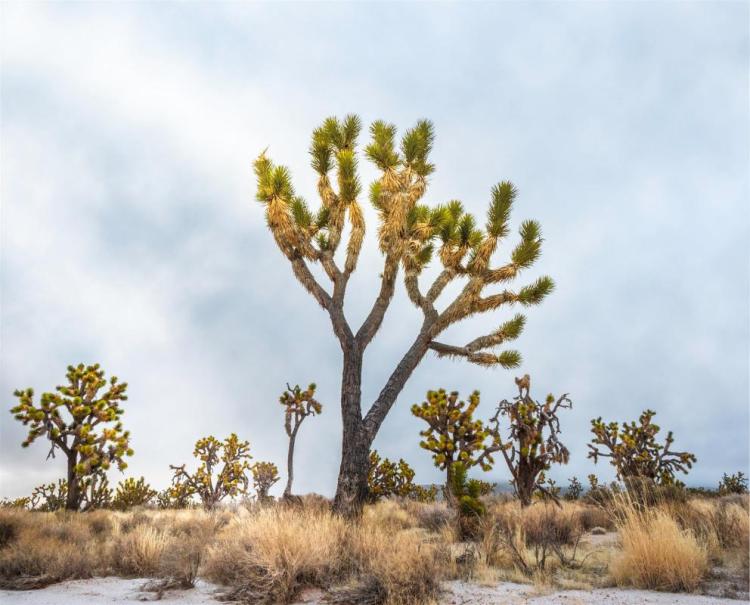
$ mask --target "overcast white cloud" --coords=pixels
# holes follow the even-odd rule
[[[260,4],[2,3],[2,282],[0,392],[8,409],[14,387],[50,389],[62,380],[67,363],[98,361],[131,384],[126,420],[136,451],[129,471],[163,487],[169,479],[168,464],[186,461],[198,436],[236,432],[251,441],[255,457],[283,463],[286,445],[278,396],[286,382],[318,382],[325,413],[304,426],[298,443],[298,489],[332,494],[340,447],[337,397],[340,353],[323,314],[296,283],[263,224],[262,208],[255,202],[250,162],[262,148],[293,170],[298,189],[313,200],[315,188],[306,152],[310,130],[325,116],[355,111],[366,121],[381,117],[406,128],[421,116],[434,120],[437,132],[430,200],[462,199],[468,208],[483,214],[491,184],[509,177],[521,190],[513,219],[538,218],[546,236],[545,255],[527,279],[548,272],[559,285],[552,298],[530,312],[527,330],[518,343],[537,393],[569,391],[576,407],[565,418],[565,437],[574,455],[556,478],[612,473],[585,460],[588,421],[595,416],[624,420],[651,406],[662,425],[674,429],[678,445],[698,455],[691,482],[713,484],[723,472],[748,468],[748,234],[748,7],[746,3]],[[513,394],[513,374],[430,358],[415,373],[375,442],[383,455],[407,458],[423,482],[439,478],[427,454],[417,447],[419,423],[407,409],[430,388],[481,389],[487,416],[495,400]],[[0,422],[0,495],[17,496],[62,474],[61,461],[46,461],[43,443],[21,451],[23,429],[8,416]],[[405,327],[418,316],[401,291],[367,357],[365,394],[374,395],[409,342]],[[381,261],[371,237],[349,297],[349,318],[355,324],[371,302]],[[453,331],[458,342],[476,333],[497,317],[469,323]],[[499,465],[489,475],[500,482],[509,476]]]

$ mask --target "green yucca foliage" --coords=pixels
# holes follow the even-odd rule
[[[184,466],[169,465],[173,472],[173,485],[176,493],[185,493],[198,496],[206,509],[211,510],[224,498],[247,494],[249,486],[248,472],[251,468],[249,462],[252,457],[249,453],[250,446],[248,441],[242,441],[233,433],[222,442],[212,436],[200,439],[196,442],[193,454],[201,462],[195,473],[189,473]]]
[[[39,437],[46,437],[51,444],[48,457],[53,457],[59,449],[67,458],[67,479],[69,487],[66,498],[66,509],[79,510],[83,499],[80,482],[82,478],[105,472],[114,464],[122,471],[127,467],[125,456],[132,456],[133,451],[129,446],[130,433],[124,430],[120,418],[123,413],[121,403],[126,400],[127,383],[120,383],[115,375],[106,380],[103,371],[98,364],[87,366],[68,366],[66,385],[56,387],[55,392],[42,393],[39,405],[34,403],[34,391],[30,388],[13,392],[20,402],[10,410],[15,418],[30,428],[22,446],[27,447]]]
[[[480,520],[486,513],[486,507],[481,497],[491,492],[494,486],[488,482],[468,478],[468,467],[461,461],[452,462],[452,467],[450,475],[450,483],[446,488],[448,501],[453,503],[458,513],[457,520],[457,529],[462,540],[475,540],[480,530]]]
[[[259,502],[264,503],[274,499],[268,494],[270,489],[279,479],[278,467],[272,462],[257,462],[252,467],[253,484],[256,491],[256,495]]]
[[[600,457],[609,459],[616,470],[618,479],[624,482],[629,489],[637,483],[639,488],[644,481],[657,485],[668,485],[677,483],[675,473],[680,472],[686,474],[696,460],[695,454],[684,451],[675,451],[671,449],[674,440],[673,433],[669,431],[663,445],[657,442],[657,436],[661,428],[652,421],[656,413],[651,410],[645,410],[640,416],[638,422],[606,423],[599,417],[591,421],[593,437],[589,447],[589,456],[596,464]]]
[[[116,489],[116,492],[111,505],[114,509],[123,511],[138,506],[145,506],[151,503],[153,499],[157,496],[157,492],[146,482],[144,476],[137,479],[130,477],[119,483]]]

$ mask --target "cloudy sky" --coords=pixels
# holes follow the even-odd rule
[[[434,121],[437,135],[428,201],[462,200],[468,209],[483,215],[493,183],[510,178],[520,191],[512,221],[539,219],[546,239],[543,257],[525,279],[549,273],[559,285],[552,297],[528,313],[527,329],[517,343],[525,359],[520,371],[490,370],[429,356],[415,372],[375,441],[381,455],[409,460],[421,483],[440,479],[428,455],[417,446],[420,423],[408,410],[430,387],[482,392],[481,416],[490,416],[495,402],[514,393],[513,375],[530,372],[536,396],[569,391],[575,407],[562,420],[572,462],[552,475],[560,482],[592,472],[611,479],[610,468],[585,459],[590,418],[632,419],[649,406],[662,426],[675,430],[677,447],[697,453],[689,483],[714,485],[723,473],[748,467],[748,192],[748,4],[741,2],[302,4],[132,3],[2,4],[2,306],[0,388],[4,408],[12,407],[14,388],[51,389],[62,381],[67,363],[97,362],[130,383],[125,423],[134,436],[129,474],[144,475],[159,489],[169,482],[168,464],[188,462],[196,438],[233,432],[251,441],[254,456],[283,465],[287,445],[278,397],[286,383],[317,381],[325,412],[303,425],[297,448],[297,491],[333,494],[340,450],[340,351],[326,317],[295,280],[264,225],[262,206],[255,202],[251,162],[262,149],[292,169],[297,189],[312,202],[316,191],[307,153],[310,132],[325,116],[357,112],[366,123],[381,117],[405,129],[424,116]],[[6,412],[0,423],[0,495],[17,496],[64,474],[63,459],[46,461],[44,442],[22,451],[23,428]],[[365,356],[364,397],[369,403],[407,346],[420,317],[400,289],[380,333]],[[381,264],[374,240],[374,215],[368,209],[369,239],[346,305],[349,321],[358,325],[373,299]],[[461,344],[508,317],[508,311],[459,326],[449,339]],[[508,471],[499,464],[485,478],[507,481]]]

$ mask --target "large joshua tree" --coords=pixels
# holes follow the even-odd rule
[[[257,199],[265,205],[266,219],[276,243],[289,262],[295,276],[329,316],[343,353],[341,404],[343,424],[342,456],[334,505],[335,511],[347,515],[358,515],[366,498],[370,445],[410,375],[430,349],[440,356],[460,357],[482,366],[518,367],[520,354],[511,350],[498,352],[494,349],[517,334],[509,334],[505,324],[460,346],[438,340],[444,330],[468,317],[517,304],[525,306],[537,304],[553,289],[553,281],[545,276],[515,291],[504,287],[540,256],[542,239],[539,224],[528,220],[520,225],[520,239],[506,264],[494,266],[491,261],[500,241],[509,234],[508,220],[517,189],[509,182],[501,182],[493,187],[484,231],[458,201],[429,206],[422,202],[434,165],[428,161],[434,138],[432,123],[422,120],[404,133],[397,149],[395,126],[378,120],[370,126],[371,141],[363,151],[380,173],[369,189],[370,200],[378,214],[377,238],[383,258],[379,291],[363,323],[358,328],[351,326],[344,313],[347,284],[357,265],[365,234],[365,222],[360,200],[361,187],[357,169],[357,139],[362,126],[359,117],[350,115],[341,120],[331,117],[314,130],[310,150],[313,168],[318,174],[317,188],[322,204],[314,213],[293,188],[289,169],[274,164],[263,151],[256,161]],[[422,313],[421,323],[414,322],[413,340],[369,408],[363,411],[361,396],[363,355],[379,329],[392,299],[400,271],[410,300]],[[419,277],[435,255],[442,268],[430,284],[420,284]],[[438,300],[448,285],[462,279],[464,286],[448,303],[438,306]],[[331,284],[327,290],[315,276],[310,267],[317,263]],[[500,286],[499,292],[485,293],[487,286]]]

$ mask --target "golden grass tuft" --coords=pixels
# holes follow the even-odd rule
[[[613,559],[610,568],[610,573],[617,584],[621,586],[629,585],[634,587],[665,591],[695,591],[708,571],[708,559],[706,549],[696,538],[692,530],[681,528],[673,517],[665,510],[660,508],[641,511],[631,506],[623,511],[619,527],[622,544],[622,552]]]
[[[330,513],[286,507],[260,509],[254,514],[239,515],[220,533],[216,542],[207,552],[203,572],[207,579],[233,588],[233,597],[262,602],[289,602],[302,586],[325,586],[342,573],[341,547],[346,533],[346,522]]]

